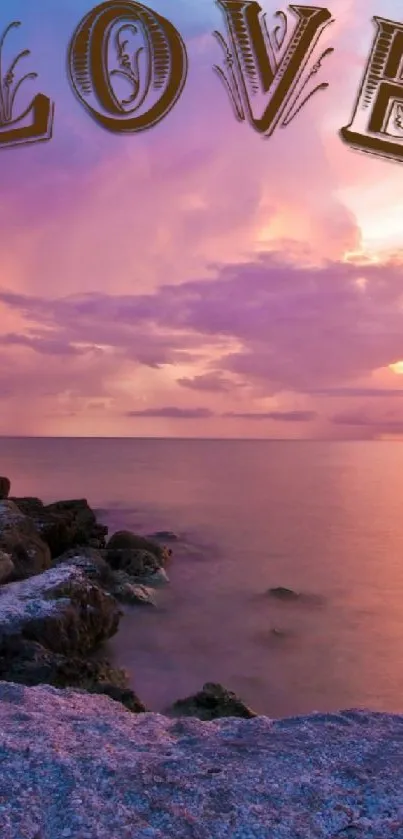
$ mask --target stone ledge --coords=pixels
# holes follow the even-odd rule
[[[278,720],[258,717],[248,720],[229,718],[208,722],[185,718],[174,720],[152,713],[134,715],[108,698],[41,686],[31,688],[0,681],[0,781],[7,791],[0,803],[0,835],[12,839],[24,836],[45,839],[133,839],[248,839],[352,839],[401,839],[403,822],[403,716],[352,711]]]

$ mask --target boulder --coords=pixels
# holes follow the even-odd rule
[[[102,587],[109,589],[110,586],[114,584],[114,573],[105,558],[105,551],[86,546],[82,547],[72,548],[65,552],[53,562],[53,567],[64,565],[79,567],[85,572],[86,577],[95,581]]]
[[[48,546],[40,537],[32,519],[22,513],[18,507],[10,500],[1,500],[0,505],[0,549],[3,553],[8,554],[14,566],[13,579],[24,579],[35,574],[39,574],[51,566],[51,554]]]
[[[179,541],[179,536],[174,533],[175,532],[169,531],[157,531],[148,535],[147,538],[153,541],[158,541],[174,542]]]
[[[11,579],[15,574],[15,567],[10,554],[0,551],[0,584],[4,583]]]
[[[159,588],[168,585],[170,582],[169,578],[164,568],[158,568],[154,573],[150,574],[146,574],[141,578],[139,578],[139,583],[141,579],[142,584],[151,588]]]
[[[116,633],[122,612],[114,598],[86,575],[85,569],[77,565],[65,563],[29,579],[4,585],[1,590],[0,603],[0,640],[3,651],[9,642],[21,638],[36,641],[49,650],[68,656],[84,656],[91,652],[97,645],[105,641]]]
[[[206,683],[201,691],[184,699],[177,700],[167,711],[168,716],[188,716],[195,717],[201,720],[213,720],[222,717],[235,717],[252,718],[258,715],[253,711],[234,693],[225,689],[222,685],[214,683]]]
[[[279,599],[284,600],[295,600],[300,597],[299,593],[287,588],[283,587],[277,587],[275,588],[271,588],[268,590],[268,594]]]
[[[153,593],[150,589],[143,585],[133,583],[132,579],[123,571],[116,571],[112,573],[112,584],[109,590],[118,601],[133,605],[145,605],[156,606],[156,602],[154,598]]]
[[[161,566],[156,556],[148,551],[144,550],[127,548],[127,549],[112,548],[106,550],[105,557],[111,568],[123,571],[130,576],[134,578],[141,578],[149,576],[157,572]]]
[[[11,487],[11,485],[10,480],[6,477],[1,476],[0,479],[0,500],[6,499],[8,498]]]
[[[66,551],[76,547],[89,546],[101,549],[105,547],[108,530],[107,526],[98,523],[94,512],[89,506],[85,499],[59,501],[45,506],[38,498],[14,498],[13,500],[20,510],[30,517],[41,537],[49,547],[52,558],[57,558]]]
[[[32,686],[40,684],[48,684],[59,688],[74,687],[90,692],[105,693],[121,702],[132,711],[141,712],[147,710],[143,704],[129,687],[127,674],[124,670],[111,667],[108,661],[102,659],[89,660],[78,657],[67,657],[61,654],[50,651],[37,642],[27,640],[21,637],[9,640],[0,651],[0,680]]]
[[[132,551],[143,551],[148,553],[155,557],[158,562],[158,566],[164,566],[172,554],[172,550],[161,545],[157,541],[135,534],[130,531],[117,531],[109,540],[107,547],[108,555],[114,555],[118,552],[127,550]]]

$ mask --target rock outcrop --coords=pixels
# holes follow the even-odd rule
[[[281,600],[291,601],[299,599],[300,595],[299,593],[285,587],[276,587],[268,589],[268,594],[271,596]]]
[[[109,540],[107,544],[107,559],[116,567],[122,567],[122,556],[129,556],[132,551],[134,555],[137,553],[145,553],[144,562],[148,561],[151,567],[164,567],[172,554],[172,550],[161,544],[157,541],[141,536],[130,531],[117,531]]]
[[[128,673],[113,667],[106,659],[94,658],[97,648],[117,631],[120,618],[123,613],[117,601],[133,605],[157,606],[152,589],[170,582],[163,566],[173,552],[156,541],[123,530],[114,535],[106,548],[107,527],[98,522],[95,513],[84,499],[61,501],[46,505],[37,497],[9,497],[10,481],[0,477],[0,680],[31,686],[46,684],[60,688],[74,687],[92,693],[105,693],[137,714],[147,709],[130,687]]]
[[[89,506],[85,499],[73,500],[65,500],[45,505],[39,499],[27,497],[12,499],[20,511],[30,518],[41,538],[49,547],[52,558],[56,558],[68,550],[81,547],[105,548],[108,527],[97,522],[95,513]]]
[[[10,839],[113,839],[135,837],[139,839],[229,839],[337,839],[398,839],[402,836],[403,766],[402,758],[403,716],[351,711],[279,720],[230,718],[207,722],[185,718],[174,720],[152,713],[134,715],[105,696],[94,696],[42,686],[30,688],[0,682],[0,777],[5,790],[0,807],[0,836]]]
[[[8,554],[14,566],[13,579],[23,579],[46,570],[51,567],[51,555],[49,547],[41,537],[32,519],[23,513],[12,500],[0,500],[0,549],[3,553]]]
[[[116,632],[122,612],[114,598],[100,585],[104,570],[95,553],[88,556],[73,556],[48,571],[28,579],[2,586],[0,597],[0,679],[27,685],[49,684],[58,687],[78,687],[90,692],[105,693],[135,712],[145,711],[145,707],[130,688],[127,672],[112,667],[106,659],[91,659],[93,651]]]
[[[1,500],[6,499],[8,498],[11,487],[11,483],[9,479],[7,477],[1,476],[0,479],[0,498]]]
[[[228,690],[221,685],[216,683],[205,683],[202,690],[186,698],[177,700],[166,712],[168,716],[186,716],[195,717],[201,720],[208,721],[224,717],[233,717],[252,718],[257,716],[236,694]]]
[[[23,638],[38,642],[51,651],[65,655],[85,655],[102,642],[114,635],[117,630],[121,612],[115,599],[92,580],[87,578],[84,569],[73,563],[60,565],[32,578],[2,586],[0,598],[0,642],[5,645],[9,640]]]

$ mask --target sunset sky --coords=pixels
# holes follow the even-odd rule
[[[23,71],[38,71],[38,80],[27,82],[26,95],[44,92],[56,103],[52,141],[0,151],[1,186],[0,375],[0,434],[45,436],[242,437],[366,439],[403,438],[403,165],[353,151],[340,138],[338,129],[349,124],[375,32],[373,14],[403,22],[403,6],[396,0],[335,0],[329,7],[335,20],[321,36],[317,52],[330,45],[336,49],[323,63],[314,83],[329,81],[329,88],[316,94],[288,127],[263,140],[246,122],[236,122],[223,84],[211,68],[223,58],[213,30],[226,34],[223,14],[213,0],[151,0],[146,4],[170,20],[180,32],[188,50],[189,72],[184,92],[167,118],[146,132],[123,136],[109,133],[92,120],[71,89],[66,70],[67,45],[82,16],[97,4],[82,0],[2,0],[0,12],[0,29],[19,19],[23,25],[9,34],[4,62],[23,48],[32,50]],[[270,28],[279,5],[263,0]]]

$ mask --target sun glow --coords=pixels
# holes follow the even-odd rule
[[[395,374],[399,375],[403,375],[403,361],[401,360],[389,365],[389,369],[393,371]]]

